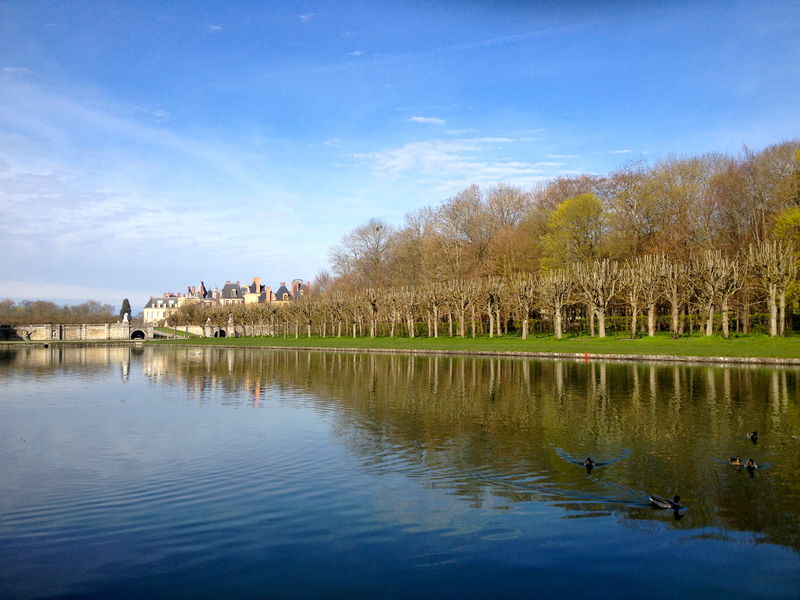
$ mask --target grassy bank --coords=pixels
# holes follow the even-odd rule
[[[354,338],[286,337],[195,338],[188,342],[184,340],[174,340],[154,342],[160,344],[180,344],[265,347],[289,347],[418,350],[416,351],[437,350],[468,352],[528,352],[598,354],[690,356],[707,357],[800,358],[800,338],[770,338],[760,334],[726,339],[717,336],[687,337],[674,340],[667,336],[646,337],[635,339],[620,337],[595,338],[583,337],[571,337],[558,340],[551,336],[532,337],[526,340],[513,336],[494,338],[483,337],[462,339],[445,337],[435,338]]]

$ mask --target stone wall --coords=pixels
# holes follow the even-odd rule
[[[143,339],[153,339],[153,325],[140,326],[124,323],[112,323],[110,324],[36,324],[7,326],[9,325],[0,325],[0,340],[49,342],[50,341],[87,341],[110,340],[126,340],[133,339],[136,332]]]

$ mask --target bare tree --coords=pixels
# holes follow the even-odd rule
[[[642,301],[645,282],[641,274],[640,264],[636,257],[625,262],[622,271],[622,287],[631,310],[631,322],[630,326],[631,338],[636,338],[638,333],[638,319],[640,306]]]
[[[604,259],[580,263],[574,266],[574,274],[579,291],[589,310],[590,319],[597,315],[599,337],[606,337],[606,326],[605,319],[609,305],[619,291],[622,272],[618,263],[609,259]]]
[[[530,317],[537,300],[537,289],[539,285],[538,279],[534,275],[528,274],[518,274],[509,281],[509,288],[517,317],[522,323],[522,339],[528,339],[529,331],[529,323]]]
[[[690,262],[692,278],[698,301],[706,316],[705,335],[709,336],[713,335],[714,306],[727,276],[727,261],[720,251],[708,250],[691,256]]]
[[[541,310],[552,317],[554,326],[554,334],[557,339],[562,339],[562,326],[563,310],[571,301],[574,284],[570,272],[565,269],[558,269],[544,272],[539,280],[538,296]]]
[[[752,270],[760,285],[767,294],[767,301],[770,317],[770,336],[785,335],[785,317],[786,291],[789,284],[795,277],[797,270],[796,260],[793,245],[780,241],[770,241],[750,245],[748,257]]]
[[[343,237],[341,242],[331,250],[331,260],[335,272],[340,276],[350,275],[356,277],[363,285],[372,286],[379,286],[384,284],[388,271],[387,265],[390,257],[390,251],[395,233],[395,229],[378,219],[371,219],[365,224],[358,227]]]

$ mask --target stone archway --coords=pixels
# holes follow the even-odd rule
[[[226,337],[226,331],[222,329],[218,330],[213,333],[213,337],[222,338]]]
[[[147,337],[146,336],[145,332],[139,329],[135,329],[137,330],[132,331],[130,335],[130,339],[144,339]]]

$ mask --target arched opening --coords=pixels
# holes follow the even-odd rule
[[[130,339],[145,339],[146,335],[144,331],[140,330],[134,330],[130,335]]]
[[[218,330],[213,333],[213,337],[223,338],[226,337],[226,333],[225,330]]]

